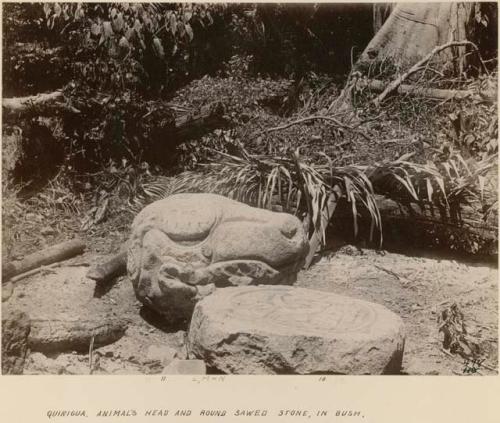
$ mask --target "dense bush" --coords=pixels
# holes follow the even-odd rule
[[[93,88],[118,90],[126,88],[134,88],[153,97],[164,96],[183,83],[200,75],[215,71],[223,60],[231,54],[231,35],[227,28],[231,20],[232,13],[237,12],[238,5],[230,6],[226,4],[184,4],[164,3],[158,4],[138,3],[61,4],[44,4],[46,25],[51,32],[58,33],[65,30],[69,38],[76,40],[74,62],[74,77]]]
[[[43,10],[41,4],[29,3],[7,3],[2,6],[3,12],[2,20],[3,26],[2,49],[3,47],[2,66],[3,97],[9,97],[36,94],[40,92],[49,91],[59,88],[71,79],[71,62],[72,56],[64,48],[67,44],[61,42],[62,38],[55,44],[45,24]]]
[[[249,48],[254,57],[256,70],[302,77],[306,71],[324,72],[332,74],[344,74],[350,70],[351,64],[362,51],[373,35],[372,6],[365,4],[258,4],[256,11],[253,35],[249,41]]]

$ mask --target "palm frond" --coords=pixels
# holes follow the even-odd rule
[[[404,203],[434,204],[449,209],[473,201],[485,199],[487,181],[485,176],[496,167],[497,156],[473,165],[454,155],[447,162],[419,164],[408,161],[409,157],[404,156],[397,160],[366,166],[352,166],[335,167],[326,155],[326,164],[312,164],[300,157],[298,151],[287,157],[262,155],[258,156],[245,155],[241,157],[220,153],[219,160],[199,165],[198,170],[184,172],[174,177],[159,179],[151,183],[143,183],[140,203],[145,204],[174,193],[191,192],[217,193],[257,207],[279,210],[297,215],[304,220],[305,226],[310,235],[315,232],[321,234],[321,240],[325,240],[326,226],[324,216],[330,196],[334,195],[338,200],[342,198],[349,204],[353,219],[353,231],[356,237],[358,231],[358,220],[361,215],[367,215],[370,220],[370,241],[377,233],[382,244],[382,220],[376,201],[376,195],[383,195],[393,200]],[[497,202],[489,196],[490,201],[483,206],[484,213],[492,213],[495,209]]]

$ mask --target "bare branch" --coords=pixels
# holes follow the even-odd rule
[[[448,48],[456,47],[461,46],[469,46],[473,47],[477,52],[478,50],[477,46],[473,43],[469,41],[453,41],[436,47],[426,56],[410,68],[407,72],[403,74],[395,80],[390,83],[380,95],[375,98],[372,102],[374,105],[379,106],[384,99],[394,91],[407,79],[413,74],[423,69],[423,67],[429,60],[442,51]]]

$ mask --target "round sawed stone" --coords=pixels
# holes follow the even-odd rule
[[[16,284],[15,294],[3,304],[13,309],[23,311],[29,315],[31,324],[28,340],[30,350],[51,353],[56,352],[78,350],[88,351],[92,338],[96,348],[116,341],[122,337],[128,326],[127,320],[116,312],[116,307],[104,298],[97,298],[95,291],[95,282],[85,277],[87,267],[58,267],[52,274],[44,275],[36,275]]]
[[[251,286],[221,289],[196,304],[190,327],[188,342],[189,357],[203,359],[209,367],[228,374],[391,374],[400,372],[403,354],[405,335],[401,318],[381,305],[321,291],[285,286]]]

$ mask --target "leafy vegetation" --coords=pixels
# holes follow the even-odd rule
[[[111,221],[125,232],[132,213],[153,199],[179,191],[215,191],[264,208],[273,208],[297,214],[310,231],[325,235],[327,230],[321,216],[331,196],[346,204],[352,217],[351,233],[366,236],[359,228],[361,220],[370,222],[368,237],[380,244],[384,228],[376,199],[381,195],[401,203],[440,208],[451,218],[457,218],[463,205],[473,205],[486,220],[497,212],[496,180],[491,179],[497,158],[497,103],[476,98],[440,101],[405,94],[391,96],[377,108],[371,103],[376,94],[360,82],[375,77],[387,82],[395,75],[390,63],[367,70],[350,68],[371,35],[371,29],[359,30],[365,24],[371,28],[371,9],[365,5],[340,10],[330,5],[299,5],[205,4],[47,3],[43,4],[11,4],[4,6],[4,84],[10,97],[61,89],[65,97],[57,110],[31,105],[24,113],[5,116],[3,131],[10,144],[4,144],[4,221],[14,229],[3,238],[6,252],[20,237],[33,247],[40,242],[34,227],[55,225],[58,233],[83,230],[93,235]],[[488,66],[478,65],[464,74],[457,74],[445,63],[429,65],[407,81],[421,87],[480,92],[497,89],[496,56],[477,42]],[[224,126],[206,131],[200,137],[180,142],[171,135],[176,122],[217,101],[224,105]],[[489,46],[487,28],[495,18],[483,10],[476,29],[484,46]],[[456,238],[448,247],[478,252],[482,247],[459,246]],[[338,100],[344,86],[352,87],[345,104]],[[14,223],[18,215],[31,215],[18,225]]]
[[[74,35],[76,60],[74,77],[94,88],[121,90],[129,88],[140,89],[156,97],[165,95],[181,82],[217,68],[218,64],[230,48],[230,33],[225,30],[231,18],[232,10],[227,4],[217,4],[107,3],[89,4],[81,3],[44,3],[44,11],[47,28],[53,33]]]

